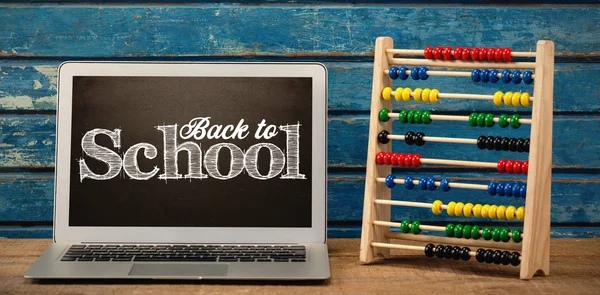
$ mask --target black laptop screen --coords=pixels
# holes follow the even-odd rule
[[[311,227],[311,143],[312,78],[220,77],[102,77],[78,76],[73,78],[72,130],[69,222],[70,226],[240,227]]]

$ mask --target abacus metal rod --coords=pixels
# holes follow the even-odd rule
[[[443,137],[423,136],[423,141],[428,142],[438,142],[449,143],[470,144],[477,144],[477,139],[457,138]],[[405,139],[405,135],[397,135],[390,134],[386,137],[392,140],[403,140]]]
[[[435,115],[433,114],[429,116],[431,120],[457,121],[461,121],[468,122],[469,120],[469,116],[453,115]],[[532,120],[530,119],[522,119],[522,118],[517,120],[518,123],[525,124],[531,124]],[[399,118],[399,113],[395,113],[391,112],[387,114],[391,118]],[[495,117],[493,120],[495,123],[499,122],[499,118]],[[510,123],[511,121],[511,117],[507,118],[507,122]]]
[[[446,227],[442,226],[438,226],[426,225],[422,224],[418,226],[420,230],[431,231],[445,232],[446,231]],[[395,227],[401,228],[401,223],[397,222],[382,221],[378,220],[374,220],[373,219],[372,224],[380,226]],[[508,232],[508,236],[512,238],[512,232]],[[483,230],[480,229],[478,233],[483,234]],[[412,224],[408,224],[409,228],[412,228]],[[523,235],[521,232],[520,236],[523,237]]]
[[[399,58],[388,58],[388,62],[391,64],[400,65],[423,66],[439,67],[462,68],[486,68],[509,69],[535,69],[535,62],[507,62],[503,63],[487,62],[461,61],[454,60],[454,61],[433,60],[423,59]]]
[[[484,94],[474,94],[452,93],[441,93],[441,92],[437,94],[438,98],[443,98],[464,99],[486,100],[494,100],[494,95]],[[396,91],[395,90],[390,93],[392,97],[396,95]],[[532,102],[534,101],[534,97],[530,95],[529,101]],[[416,92],[412,92],[410,93],[411,97],[414,97],[415,93]]]
[[[427,76],[442,76],[463,77],[471,77],[472,73],[471,72],[457,71],[445,71],[427,70]],[[389,69],[383,71],[384,76],[389,74]],[[410,76],[411,70],[404,71],[407,76]],[[502,77],[502,73],[498,73],[496,76],[500,79]],[[535,79],[535,74],[532,74],[530,78]],[[522,78],[523,78],[523,74],[518,75]],[[511,72],[510,76],[512,79],[513,75]]]
[[[424,50],[418,49],[387,49],[385,53],[398,54],[405,56],[424,56]],[[536,57],[536,52],[518,52],[514,51],[516,52],[511,52],[511,56],[514,57]]]
[[[459,183],[451,182],[447,184],[451,188],[461,188],[465,189],[484,190],[488,191],[488,185],[473,184],[467,183]],[[406,184],[405,183],[405,179],[404,179],[396,178],[398,179],[394,179],[394,183],[402,185]],[[376,177],[376,182],[383,183],[385,183],[385,178],[378,177],[377,179]],[[434,181],[436,187],[440,187],[442,182],[438,181]],[[419,183],[419,179],[416,179],[412,181],[414,185],[418,185]]]

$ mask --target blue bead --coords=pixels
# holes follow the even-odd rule
[[[525,198],[526,198],[526,194],[527,188],[526,184],[521,184],[520,191],[520,197]]]
[[[485,69],[481,70],[480,74],[480,78],[481,82],[485,82],[485,83],[489,82],[489,70]]]
[[[405,179],[405,180],[404,184],[407,189],[412,190],[414,187],[415,186],[413,182],[414,178],[411,176],[407,176]]]
[[[514,72],[513,70],[512,82],[515,84],[519,84],[521,81],[521,71],[517,70],[515,70]]]
[[[505,183],[504,188],[504,195],[508,196],[512,196],[512,183]]]
[[[512,192],[512,196],[515,197],[520,197],[520,190],[521,184],[517,183],[514,183],[513,185]]]
[[[436,188],[435,182],[437,180],[433,177],[429,177],[427,180],[427,189],[431,191],[436,190],[437,186]]]
[[[472,81],[475,82],[479,82],[480,80],[480,70],[478,69],[473,69],[471,75]]]
[[[420,189],[425,190],[427,190],[427,182],[428,178],[425,177],[421,177],[419,181],[419,185]]]
[[[496,185],[496,191],[499,196],[503,196],[505,195],[504,192],[504,188],[505,184],[502,182],[498,182]]]
[[[488,186],[488,193],[493,196],[494,195],[496,195],[496,183],[492,182],[490,182]]]
[[[523,72],[523,82],[526,84],[531,84],[533,82],[532,75],[533,75],[532,71],[528,70],[527,70]]]
[[[395,66],[391,66],[393,67],[390,67],[389,72],[389,77],[394,80],[398,78],[398,72],[399,68]]]
[[[408,69],[409,68],[402,66],[404,67],[401,67],[398,73],[399,74],[399,78],[402,80],[406,80],[408,78],[408,74],[407,76],[406,72]]]
[[[501,78],[502,82],[506,83],[507,84],[511,82],[511,76],[510,78],[511,71],[509,70],[504,70],[502,73]]]
[[[412,79],[417,80],[419,80],[419,69],[418,67],[414,67],[411,71],[410,75]]]
[[[489,81],[493,83],[497,83],[499,80],[498,76],[499,72],[498,70],[491,70],[488,75],[489,77]]]
[[[392,174],[391,174],[387,176],[385,180],[385,183],[388,188],[394,188],[396,184],[394,181],[396,177]]]
[[[446,192],[450,190],[449,183],[450,183],[448,179],[447,178],[444,178],[441,180],[440,187],[444,192]]]
[[[427,75],[428,68],[423,66],[419,69],[419,73],[418,74],[420,79],[423,80],[427,80],[428,78],[428,73]]]

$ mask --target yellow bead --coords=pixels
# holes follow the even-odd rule
[[[404,88],[402,91],[402,99],[405,101],[410,101],[411,95],[412,90],[409,88]]]
[[[416,88],[414,91],[414,93],[413,97],[415,100],[416,101],[420,101],[422,100],[421,96],[423,89],[419,88]]]
[[[454,201],[448,203],[447,208],[446,210],[448,215],[450,216],[454,216],[454,210],[455,210],[454,208],[456,204],[457,203],[453,202]]]
[[[497,210],[498,206],[496,205],[491,205],[488,212],[488,218],[492,219],[496,219],[497,217]]]
[[[431,90],[428,88],[424,88],[426,89],[423,89],[421,96],[423,101],[425,102],[429,102],[429,97]]]
[[[429,101],[434,103],[439,101],[438,94],[439,96],[439,91],[437,89],[433,89],[430,93],[429,96]]]
[[[437,215],[441,214],[442,210],[442,206],[443,204],[441,200],[435,200],[432,204],[432,213],[436,215]]]
[[[522,205],[521,207],[518,207],[516,211],[516,215],[518,220],[523,221],[524,221],[525,209]]]
[[[508,220],[514,220],[515,218],[515,214],[516,208],[513,206],[508,206],[506,209],[505,213],[507,221]]]
[[[385,87],[382,92],[382,97],[383,95],[384,100],[391,100],[391,96],[392,88],[390,87]]]
[[[528,107],[530,104],[530,94],[527,92],[523,92],[520,97],[520,104],[525,107]]]
[[[463,213],[465,217],[471,217],[473,215],[472,210],[474,206],[472,203],[469,203],[465,204],[463,209]]]
[[[402,92],[403,88],[399,87],[395,90],[394,97],[396,101],[402,101]]]
[[[488,218],[489,214],[490,205],[486,204],[482,206],[481,211],[481,217],[484,218]]]
[[[496,213],[498,219],[502,220],[506,219],[505,211],[507,210],[506,206],[502,205],[498,206]]]
[[[508,106],[511,106],[512,104],[512,94],[514,93],[510,92],[506,92],[504,95],[503,100],[504,100],[504,104]]]
[[[482,217],[481,213],[482,209],[482,205],[480,204],[476,204],[472,209],[473,215],[478,218],[480,218]]]
[[[511,102],[513,106],[520,106],[520,99],[521,93],[519,92],[514,92],[512,96]]]
[[[503,102],[503,92],[499,91],[494,94],[494,104],[498,106],[501,106]]]
[[[454,209],[455,209],[454,212],[455,216],[462,216],[463,214],[464,203],[460,202],[457,202]]]

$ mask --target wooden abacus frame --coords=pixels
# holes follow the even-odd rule
[[[423,251],[423,247],[393,244],[389,240],[399,237],[397,233],[390,232],[391,204],[391,189],[376,179],[391,174],[391,165],[376,165],[376,155],[380,152],[390,152],[392,147],[391,142],[382,145],[377,141],[378,134],[384,130],[391,130],[393,120],[383,122],[379,120],[379,111],[383,108],[392,109],[392,100],[382,100],[382,89],[392,86],[392,81],[385,71],[395,64],[437,67],[460,68],[478,68],[535,69],[534,94],[531,123],[529,165],[527,178],[526,205],[527,213],[524,220],[520,270],[520,279],[530,279],[536,274],[549,275],[549,261],[552,149],[553,95],[554,63],[554,43],[546,40],[538,41],[536,52],[512,52],[512,57],[535,57],[535,62],[500,62],[496,63],[465,61],[447,61],[422,59],[398,58],[393,55],[423,55],[423,50],[403,50],[393,49],[393,40],[388,37],[379,37],[376,41],[374,56],[374,68],[371,104],[369,134],[360,258],[361,263],[372,263],[377,256],[389,257],[391,248]],[[514,245],[509,247],[484,241],[468,241],[464,239],[429,236],[421,235],[409,239],[425,242],[442,242],[453,244],[480,246],[503,249],[515,249]],[[441,72],[435,75],[442,75],[449,72]],[[463,73],[453,76],[467,76]]]

